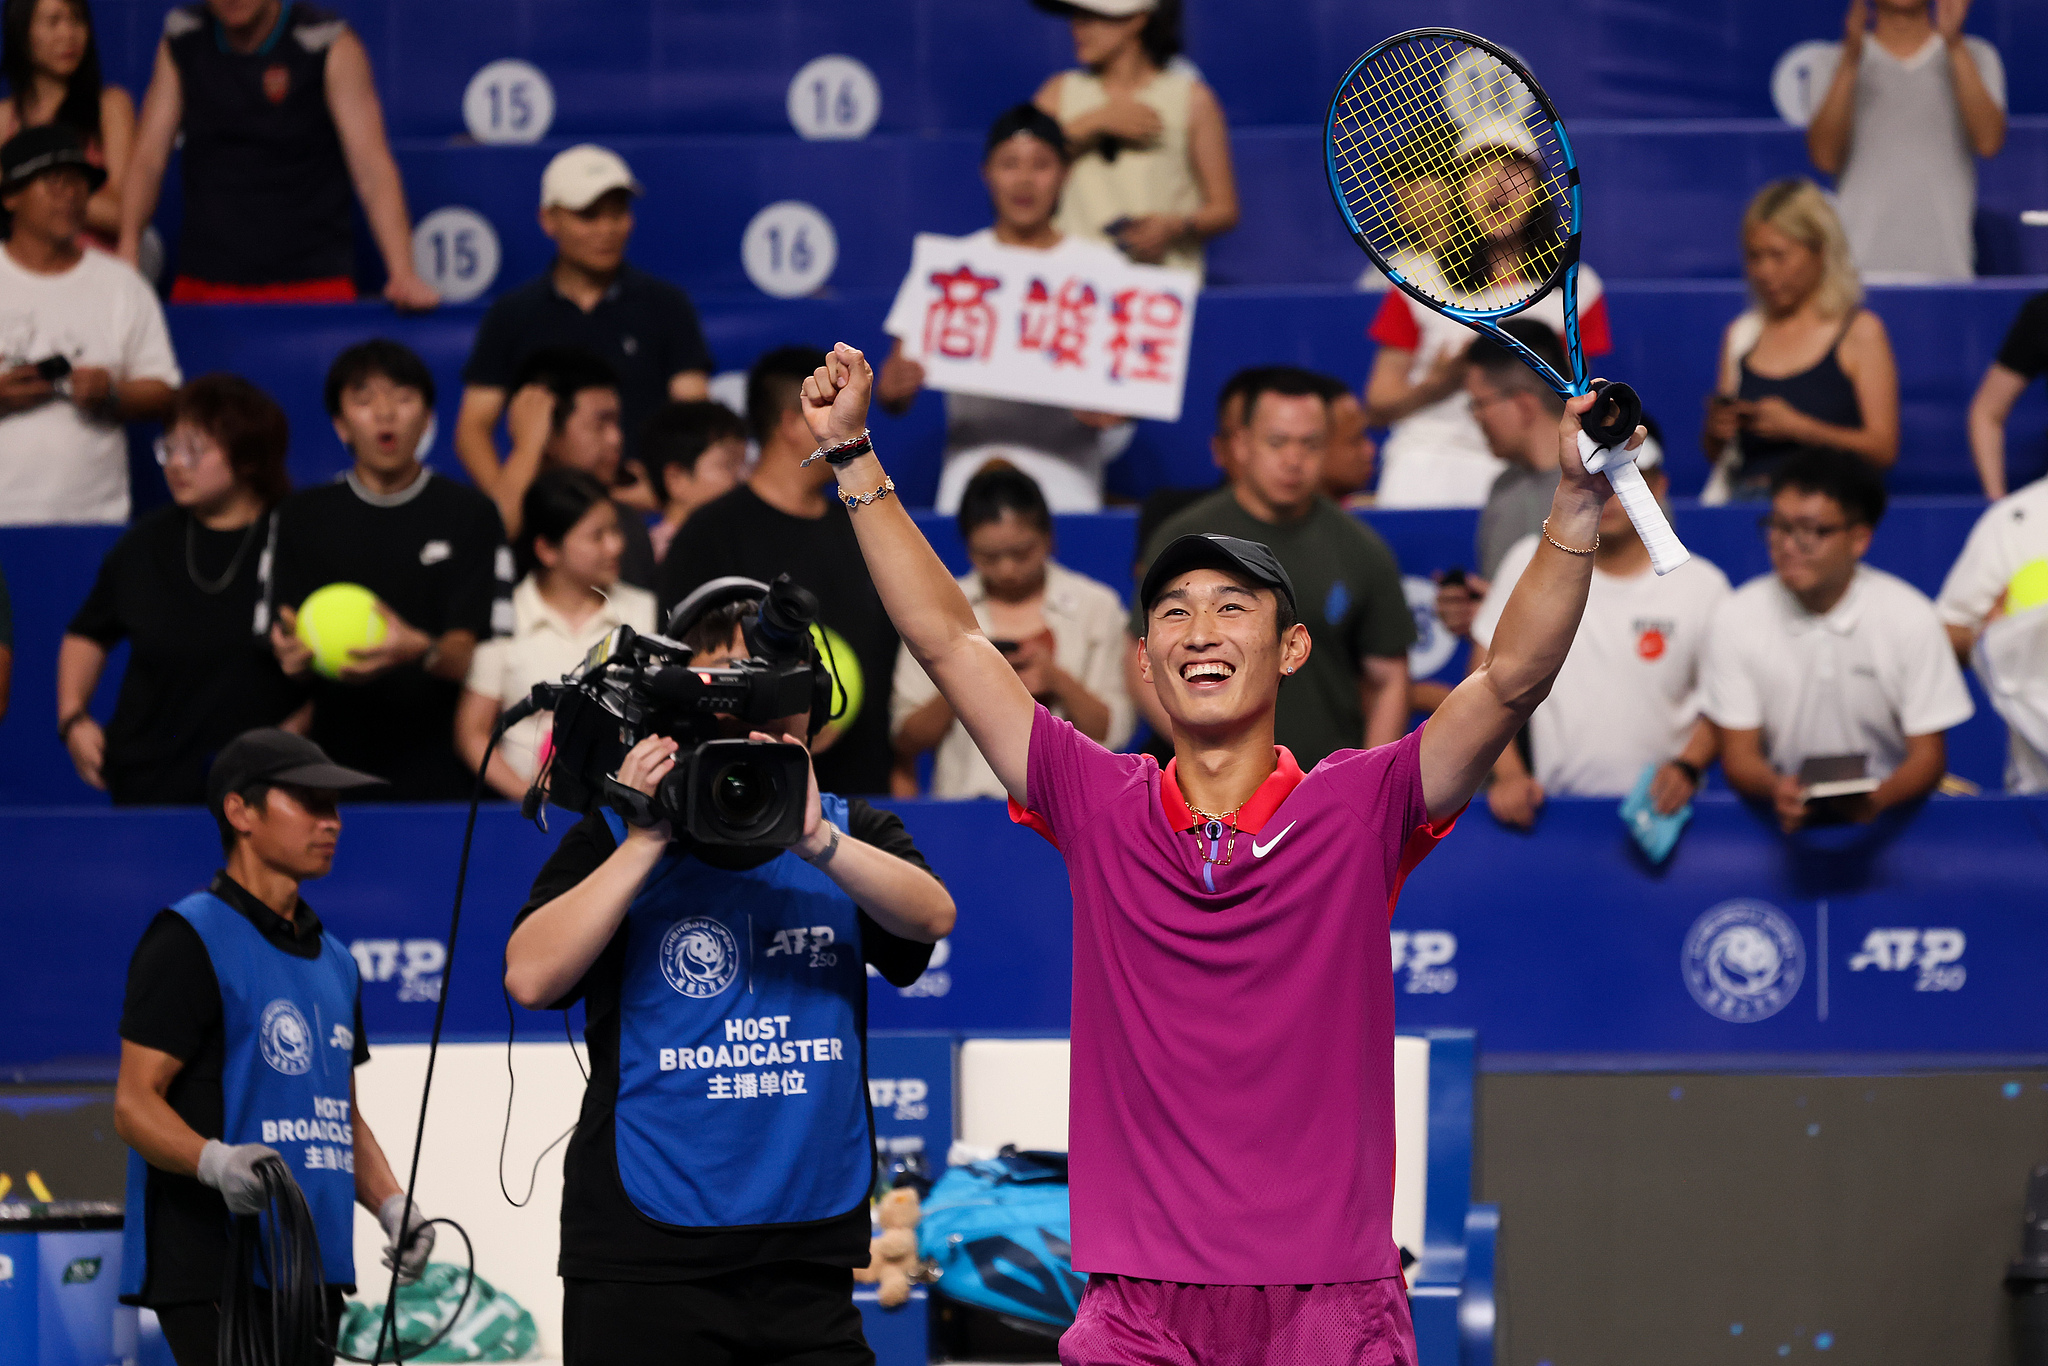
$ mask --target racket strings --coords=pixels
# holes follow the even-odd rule
[[[1480,49],[1447,37],[1431,36],[1391,46],[1360,67],[1334,103],[1329,127],[1331,160],[1339,190],[1367,245],[1378,259],[1429,260],[1437,269],[1403,273],[1411,284],[1446,304],[1502,309],[1528,300],[1547,282],[1567,239],[1568,165],[1556,135],[1526,83],[1512,69]]]

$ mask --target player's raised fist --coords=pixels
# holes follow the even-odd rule
[[[827,355],[826,362],[805,381],[802,390],[802,411],[813,437],[821,447],[842,442],[860,434],[865,428],[873,381],[872,371],[862,352],[844,343],[837,343]]]

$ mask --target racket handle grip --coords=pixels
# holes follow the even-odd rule
[[[1610,465],[1605,471],[1613,490],[1627,512],[1650,556],[1656,575],[1667,575],[1690,559],[1690,554],[1676,535],[1640,471],[1632,460],[1622,460]]]

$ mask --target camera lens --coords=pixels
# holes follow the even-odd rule
[[[738,761],[727,764],[718,770],[710,785],[710,795],[715,812],[721,820],[732,826],[744,828],[753,825],[764,816],[777,793],[773,775],[752,761]]]

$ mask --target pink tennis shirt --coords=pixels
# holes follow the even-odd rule
[[[1173,775],[1148,756],[1110,753],[1040,706],[1031,735],[1027,779],[1030,809],[1011,812],[1058,846],[1070,871],[1074,920],[1070,1135],[1073,1262],[1078,1270],[1184,1283],[1257,1285],[1356,1282],[1400,1274],[1391,1228],[1394,1139],[1392,1089],[1394,1006],[1387,921],[1404,877],[1451,827],[1429,825],[1419,770],[1419,731],[1377,750],[1335,752],[1306,777],[1284,747],[1277,768],[1242,809],[1228,863],[1211,868],[1208,889],[1193,817]]]

